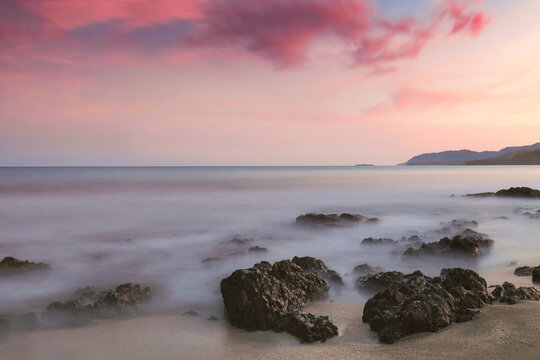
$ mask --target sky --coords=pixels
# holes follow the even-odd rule
[[[505,147],[540,142],[540,2],[535,0],[124,0],[53,0],[29,1],[1,0],[0,5],[0,166],[199,165],[349,165],[359,163],[398,164],[417,154],[454,149],[495,150]]]

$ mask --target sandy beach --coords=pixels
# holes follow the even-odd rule
[[[206,321],[205,314],[199,317],[175,315],[153,316],[113,321],[96,322],[88,327],[20,332],[3,339],[0,345],[0,353],[5,360],[56,360],[60,359],[83,360],[125,360],[224,359],[413,359],[534,359],[540,351],[540,302],[525,302],[511,306],[499,304],[486,307],[474,321],[452,325],[435,333],[423,333],[407,337],[392,345],[379,344],[377,338],[361,320],[362,305],[320,302],[311,305],[308,310],[318,314],[328,314],[340,328],[340,335],[324,343],[302,344],[290,335],[270,332],[248,332],[233,328],[221,320],[217,322]]]

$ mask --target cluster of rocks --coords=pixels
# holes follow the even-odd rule
[[[540,198],[540,190],[533,189],[528,187],[512,187],[508,189],[503,189],[496,192],[489,192],[469,194],[465,195],[471,197],[488,197],[492,196],[501,197],[505,197],[528,198]]]
[[[358,214],[343,213],[339,215],[337,214],[325,214],[310,213],[301,215],[296,218],[296,223],[301,225],[314,226],[329,226],[333,227],[338,226],[349,226],[354,224],[363,223],[375,223],[379,222],[379,218],[369,218],[365,216]]]
[[[466,270],[459,268],[443,269],[439,277],[430,278],[419,271],[406,275],[399,272],[391,272],[368,275],[361,285],[372,290],[383,289],[367,301],[362,318],[364,322],[368,322],[372,331],[376,331],[381,342],[390,344],[407,335],[420,332],[434,332],[449,325],[453,322],[460,322],[472,320],[477,313],[474,309],[478,309],[492,302],[492,296],[488,292],[485,280],[472,270]]]
[[[534,287],[522,287],[516,288],[514,284],[505,281],[502,285],[496,285],[491,293],[494,299],[498,300],[502,303],[506,303],[511,305],[515,304],[521,300],[536,301],[540,301],[540,292]]]
[[[48,270],[51,266],[48,264],[31,262],[27,260],[20,260],[13,257],[8,256],[3,259],[0,263],[0,275],[9,275],[25,273],[36,271],[44,270]]]
[[[249,246],[254,240],[250,238],[235,237],[232,239],[222,243],[221,248],[216,250],[223,253],[219,255],[207,257],[201,260],[203,264],[207,265],[220,262],[226,259],[235,257],[247,254],[256,254],[267,253],[268,249],[264,247],[257,245],[253,246]]]
[[[526,216],[530,218],[531,219],[540,219],[540,209],[528,208],[519,207],[515,209],[514,208],[514,213]]]
[[[535,267],[525,266],[519,267],[514,270],[514,274],[517,276],[532,276],[532,281],[536,283],[540,283],[540,265]]]
[[[303,307],[310,301],[323,298],[327,295],[329,284],[323,277],[336,280],[339,275],[326,267],[323,261],[308,257],[302,258],[296,257],[292,260],[284,260],[271,264],[265,261],[255,264],[252,268],[237,270],[221,281],[220,288],[226,312],[231,325],[250,331],[259,330],[273,330],[279,332],[285,331],[305,342],[323,341],[338,334],[338,328],[325,316],[316,316],[302,311]]]
[[[151,299],[151,289],[148,287],[142,287],[138,284],[126,283],[118,286],[114,289],[104,291],[100,291],[93,287],[87,287],[76,290],[72,298],[64,302],[57,301],[52,303],[47,306],[47,310],[49,314],[67,318],[71,318],[84,321],[88,321],[97,318],[110,318],[119,316],[136,314],[144,303]]]
[[[472,257],[472,258],[480,256],[482,250],[486,250],[493,246],[493,240],[479,236],[457,235],[451,238],[445,237],[436,242],[424,243],[418,248],[410,247],[402,253],[405,256],[460,256]]]

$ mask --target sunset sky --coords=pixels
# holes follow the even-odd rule
[[[540,0],[240,0],[26,1],[0,0],[0,165],[346,165],[358,163],[397,164],[419,153],[451,149],[494,150],[507,146],[532,144],[540,140]]]

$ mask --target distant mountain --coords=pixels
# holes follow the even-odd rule
[[[471,161],[466,162],[466,165],[540,165],[540,149],[535,150],[531,150],[519,151],[515,153],[510,154],[488,159]]]
[[[469,162],[474,161],[490,159],[507,156],[511,156],[519,152],[525,151],[536,150],[540,149],[540,143],[526,146],[507,147],[498,151],[489,151],[477,152],[469,150],[445,151],[437,153],[428,153],[415,156],[403,164],[400,165],[463,165]]]

